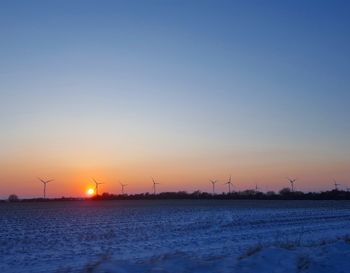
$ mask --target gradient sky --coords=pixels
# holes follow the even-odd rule
[[[98,1],[59,0],[53,1],[29,1],[3,0],[0,5],[0,198],[15,193],[22,197],[40,196],[43,188],[35,177],[56,178],[48,188],[48,196],[82,196],[94,177],[102,182],[101,191],[120,192],[118,181],[129,184],[127,191],[131,193],[151,191],[151,175],[160,182],[159,191],[196,190],[210,191],[209,179],[218,179],[223,182],[231,173],[235,190],[254,187],[257,182],[262,190],[276,190],[288,185],[285,176],[298,177],[297,189],[318,191],[330,188],[334,177],[343,187],[350,187],[350,1],[206,1],[202,0]],[[218,191],[226,190],[225,185],[219,184]]]

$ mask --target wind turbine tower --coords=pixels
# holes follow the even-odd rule
[[[339,185],[335,179],[333,179],[336,192],[337,190],[338,192],[338,186],[340,186],[340,183]]]
[[[43,198],[46,199],[46,187],[48,183],[54,181],[53,179],[49,180],[43,180],[39,178],[38,178],[43,184],[44,185],[43,194]]]
[[[291,186],[291,191],[294,192],[294,184],[297,179],[289,178],[286,179],[290,182]]]
[[[215,195],[215,184],[219,181],[215,180],[210,180],[211,184],[212,182],[212,187],[213,195]]]
[[[124,189],[127,185],[128,184],[124,184],[120,183],[121,187],[121,191],[123,196],[125,194]]]
[[[152,176],[153,188],[153,192],[155,196],[156,194],[156,185],[160,184],[161,183],[157,183]]]
[[[230,175],[228,182],[224,183],[228,185],[228,190],[229,188],[228,193],[230,194],[231,193],[231,189],[232,181],[231,182],[232,179]]]
[[[98,186],[104,183],[101,182],[97,182],[94,178],[93,180],[95,184],[95,193],[97,197],[98,195]]]

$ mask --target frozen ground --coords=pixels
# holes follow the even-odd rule
[[[125,272],[142,273],[152,272],[165,273],[182,273],[186,272],[191,273],[282,273],[346,273],[350,272],[350,243],[346,240],[342,239],[334,242],[321,243],[305,246],[280,245],[258,248],[253,248],[242,256],[235,259],[230,256],[223,256],[212,258],[199,259],[195,256],[191,256],[183,253],[176,253],[158,256],[158,257],[136,262],[123,261],[106,258],[86,268],[86,272],[101,273],[121,273]]]
[[[278,258],[273,261],[277,263],[284,257],[299,257],[310,251],[317,256],[309,256],[308,268],[302,270],[310,270],[320,264],[321,257],[336,256],[336,252],[349,254],[349,248],[347,243],[335,243],[320,247],[291,249],[268,247],[237,262],[237,258],[251,246],[287,243],[308,244],[325,240],[331,240],[350,233],[350,202],[343,201],[206,201],[151,201],[125,201],[25,203],[0,204],[0,272],[148,272],[215,272],[250,272],[261,272],[261,263],[274,264],[265,256]],[[284,269],[281,263],[276,269]],[[273,271],[268,272],[295,272],[293,271]],[[304,271],[313,273],[322,271]]]

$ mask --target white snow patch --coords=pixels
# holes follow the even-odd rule
[[[236,268],[236,272],[247,273],[259,272],[262,273],[281,273],[294,272],[317,273],[343,273],[350,272],[350,243],[343,241],[339,241],[322,245],[318,245],[306,247],[297,247],[292,249],[288,249],[279,247],[269,247],[262,250],[253,255],[240,260],[237,264]]]
[[[334,242],[325,244],[321,243],[317,245],[295,247],[289,248],[274,246],[265,247],[261,249],[258,246],[256,251],[251,252],[250,250],[240,258],[234,258],[230,256],[223,256],[211,258],[205,258],[180,252],[176,253],[172,253],[136,262],[116,260],[112,258],[87,267],[85,272],[98,273],[145,273],[149,272],[170,273],[182,273],[186,272],[201,273],[230,273],[297,273],[343,273],[350,272],[350,244],[348,241],[341,240]]]

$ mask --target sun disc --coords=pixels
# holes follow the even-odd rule
[[[92,196],[94,193],[94,189],[90,188],[87,190],[87,195]]]

